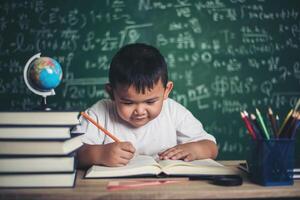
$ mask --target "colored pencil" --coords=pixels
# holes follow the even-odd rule
[[[262,139],[263,135],[262,134],[262,130],[258,123],[255,115],[254,114],[250,114],[250,118],[252,122],[254,130],[255,130],[257,137],[257,138]]]
[[[291,109],[288,113],[283,122],[282,125],[281,125],[279,130],[277,134],[278,138],[282,133],[282,132],[286,125],[292,115],[293,111],[293,109]]]
[[[291,134],[291,138],[294,139],[296,135],[297,130],[300,126],[300,115],[298,115],[297,120],[296,119],[295,125],[293,129]]]
[[[254,134],[256,137],[256,139],[261,139],[261,135],[259,134],[261,134],[258,128],[257,129],[257,124],[255,124],[251,118],[246,110],[244,110],[243,113],[245,114],[245,118],[246,118],[250,125],[253,129]],[[252,115],[251,113],[250,115]]]
[[[258,124],[257,125],[257,121],[256,118],[254,114],[250,114],[249,120],[252,125],[254,131],[256,135],[257,140],[258,139],[262,139],[262,137],[261,132],[262,132]]]
[[[256,108],[256,112],[258,119],[259,124],[261,125],[263,132],[267,140],[271,139],[270,138],[270,136],[268,132],[262,117],[259,110]]]
[[[254,140],[256,139],[256,136],[253,129],[251,125],[247,119],[244,113],[242,112],[240,112],[242,120],[243,120],[249,133]]]
[[[298,109],[300,106],[300,97],[295,105],[294,110],[294,111],[298,111]]]
[[[276,131],[277,129],[276,135],[276,139],[278,136],[278,135],[280,120],[278,115],[277,113],[275,117],[276,121]]]
[[[81,112],[81,115],[93,124],[105,134],[115,141],[115,142],[119,142],[121,141],[107,130],[104,128],[90,117],[89,115],[84,112]]]
[[[282,135],[285,135],[287,137],[291,137],[293,133],[293,131],[295,127],[297,124],[297,123],[299,116],[300,113],[298,112],[294,112],[292,115],[289,125],[287,125],[285,129],[283,131]]]
[[[278,130],[277,131],[276,121],[275,116],[274,118],[273,112],[271,108],[268,108],[268,116],[271,126],[274,137],[278,137],[277,136],[276,134]]]

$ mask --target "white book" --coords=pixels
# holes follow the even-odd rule
[[[300,179],[300,162],[296,162],[299,160],[295,161],[295,166],[293,172],[294,172],[293,177],[295,179]]]
[[[78,118],[79,112],[71,111],[13,111],[9,112],[0,112],[0,125],[12,126],[25,125],[31,126],[38,125],[51,125],[70,126],[78,124],[79,122]]]
[[[35,187],[39,188],[48,187],[74,187],[75,182],[76,178],[76,171],[75,171],[71,173],[53,173],[45,174],[47,173],[35,174],[0,174],[0,187],[9,188],[31,188]]]
[[[29,173],[62,172],[73,172],[75,169],[75,159],[74,155],[76,154],[72,154],[68,156],[58,156],[60,157],[55,156],[33,157],[29,157],[25,156],[21,157],[0,157],[0,173]]]
[[[300,174],[293,174],[293,179],[300,179]]]
[[[103,178],[126,177],[151,176],[190,176],[213,175],[232,175],[237,174],[237,171],[226,167],[215,161],[211,159],[195,160],[196,161],[187,162],[180,160],[156,160],[150,156],[138,155],[131,160],[126,166],[118,167],[113,167],[99,166],[95,165],[88,169],[86,173],[85,178]]]
[[[66,139],[71,137],[70,128],[71,127],[58,127],[52,126],[48,127],[42,126],[44,127],[33,127],[23,126],[25,127],[18,126],[14,127],[8,126],[0,126],[0,139]]]
[[[81,139],[82,135],[76,135],[69,139],[63,140],[0,140],[0,155],[67,155],[79,148],[82,144],[82,143]]]

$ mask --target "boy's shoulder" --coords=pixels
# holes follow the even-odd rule
[[[165,102],[165,104],[169,107],[175,107],[182,108],[186,109],[183,105],[171,98],[167,98]]]
[[[112,109],[113,107],[113,101],[110,99],[102,99],[98,101],[90,107],[90,110],[97,111],[95,112],[100,111],[108,111]]]
[[[187,111],[187,107],[186,109],[183,105],[171,98],[170,98],[166,99],[166,100],[164,104],[165,104],[164,106],[171,112],[175,111],[176,112],[182,112]]]

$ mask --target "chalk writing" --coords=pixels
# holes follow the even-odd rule
[[[243,159],[247,147],[243,144],[248,136],[238,113],[245,109],[251,110],[258,106],[263,112],[270,106],[282,116],[295,104],[300,95],[300,59],[299,55],[300,45],[300,26],[299,22],[300,4],[299,0],[287,0],[279,4],[271,0],[152,0],[140,0],[132,2],[121,0],[108,0],[101,2],[92,0],[87,3],[79,0],[57,1],[35,0],[29,1],[3,0],[0,4],[0,86],[1,110],[29,110],[37,106],[40,100],[25,87],[23,79],[23,68],[28,59],[35,54],[41,52],[43,56],[53,57],[61,63],[63,70],[63,82],[56,90],[56,96],[48,98],[48,102],[60,110],[69,109],[85,109],[100,99],[109,97],[103,87],[108,81],[107,76],[111,58],[118,49],[127,43],[144,42],[154,45],[159,48],[165,57],[169,68],[169,78],[175,83],[171,97],[186,106],[203,124],[208,131],[216,136],[219,145],[221,159],[232,158],[232,154]]]

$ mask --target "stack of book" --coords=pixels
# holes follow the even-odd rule
[[[0,112],[0,187],[74,187],[76,176],[76,156],[75,151],[82,145],[81,138],[81,134],[71,134],[71,128],[75,125],[79,123],[78,116],[79,112],[63,111],[33,111],[29,112]]]

